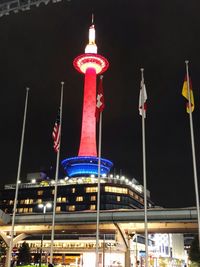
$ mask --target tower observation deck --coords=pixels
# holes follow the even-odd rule
[[[96,79],[98,74],[101,74],[107,70],[109,66],[109,64],[106,58],[98,54],[97,53],[97,46],[95,42],[95,28],[93,24],[89,27],[89,41],[85,49],[85,53],[80,55],[75,58],[73,64],[76,70],[84,75],[84,93],[83,102],[82,123],[80,145],[78,155],[78,157],[68,158],[62,161],[62,164],[67,174],[70,176],[88,175],[92,174],[97,175],[98,173],[98,159],[97,155],[96,134],[96,120],[95,116],[96,102]],[[101,158],[101,163],[100,174],[107,174],[110,170],[113,165],[111,161]]]

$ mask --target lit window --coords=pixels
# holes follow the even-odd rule
[[[66,197],[62,197],[62,201],[61,199],[62,202],[66,202]]]
[[[43,190],[39,190],[37,193],[37,195],[43,195]]]
[[[28,211],[30,213],[34,212],[33,211],[33,208],[29,208]]]
[[[56,212],[60,212],[61,211],[61,207],[59,206],[56,207]]]
[[[57,202],[60,203],[61,203],[61,197],[59,197],[58,199],[57,197]]]
[[[75,193],[75,188],[72,188],[72,193]]]
[[[20,204],[24,204],[24,200],[20,200]]]
[[[53,188],[52,193],[53,196],[55,191],[55,190]]]
[[[43,203],[42,202],[42,199],[38,199],[37,202],[39,204]]]
[[[28,213],[28,208],[24,208],[23,211],[24,213]]]
[[[105,192],[109,192],[123,194],[128,194],[128,189],[126,188],[115,187],[109,186],[105,186]]]
[[[86,189],[86,193],[90,193],[97,192],[97,187],[87,187]]]
[[[76,199],[77,202],[79,202],[83,201],[83,196],[77,196]]]
[[[70,207],[69,205],[69,211],[75,211],[75,205],[71,205]]]
[[[96,196],[94,195],[92,195],[90,199],[92,201],[96,201]]]
[[[96,205],[90,205],[90,210],[95,210],[96,209]]]
[[[15,202],[12,200],[10,200],[9,203],[11,205]]]
[[[25,199],[24,202],[24,204],[32,204],[33,203],[33,199]]]
[[[121,200],[121,196],[117,196],[117,201],[120,202]]]

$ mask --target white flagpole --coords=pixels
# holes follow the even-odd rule
[[[191,106],[190,88],[189,76],[189,72],[188,67],[189,62],[187,59],[185,62],[186,66],[187,82],[187,89],[189,105],[189,116],[190,124],[191,142],[192,151],[193,163],[194,181],[195,187],[196,205],[197,210],[198,228],[199,247],[200,250],[200,213],[199,198],[198,183],[197,174],[195,150],[194,135],[193,126],[193,122]]]
[[[99,231],[99,223],[100,205],[100,178],[101,178],[100,174],[101,156],[101,150],[102,132],[102,112],[100,112],[99,125],[99,135],[98,152],[98,180],[97,197],[97,214],[96,231],[96,267],[100,266],[99,265]],[[100,79],[103,79],[103,76],[101,76]]]
[[[53,257],[53,250],[54,236],[55,218],[56,212],[57,194],[57,186],[58,182],[59,166],[60,153],[61,141],[61,136],[62,122],[62,118],[63,100],[63,90],[64,82],[61,82],[61,90],[60,107],[60,143],[58,148],[56,164],[55,184],[54,193],[53,213],[52,222],[51,240],[50,255],[50,262],[52,265]]]
[[[145,69],[141,68],[142,90],[142,94],[141,98],[142,106],[142,139],[143,157],[143,177],[144,195],[144,214],[145,238],[145,266],[148,267],[148,231],[147,212],[147,195],[146,176],[146,155],[145,136],[145,119],[144,100],[145,100],[144,93],[144,70]]]
[[[17,202],[19,185],[20,178],[21,172],[21,165],[23,148],[24,140],[25,128],[26,120],[27,108],[28,100],[29,88],[26,88],[26,96],[24,112],[23,124],[22,131],[21,141],[19,158],[17,175],[16,184],[15,196],[14,203],[12,219],[12,224],[10,236],[10,243],[8,257],[7,261],[8,267],[12,266],[11,265],[12,253],[13,243],[14,233],[15,219]]]

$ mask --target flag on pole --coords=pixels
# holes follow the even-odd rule
[[[53,142],[54,140],[53,146],[56,153],[58,152],[60,145],[60,109],[59,109],[56,121],[54,125],[53,131],[52,134]]]
[[[146,103],[147,99],[147,96],[145,84],[144,85],[141,81],[141,85],[139,99],[139,115],[143,116],[142,115],[142,106],[144,106],[144,118],[146,118],[146,113],[147,107]],[[144,93],[143,99],[144,98],[142,102],[142,89]]]
[[[105,106],[104,100],[103,85],[103,81],[102,83],[103,77],[104,76],[100,76],[99,87],[98,85],[97,95],[97,99],[96,110],[95,115],[97,123],[99,120],[100,113],[104,110]]]
[[[182,90],[182,94],[188,101],[186,105],[186,109],[187,113],[190,113],[189,102],[189,96],[190,95],[191,111],[192,113],[194,109],[194,99],[192,87],[192,83],[190,77],[189,80],[189,95],[188,94],[188,89],[187,76],[185,76],[185,77]]]

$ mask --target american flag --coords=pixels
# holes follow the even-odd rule
[[[56,121],[54,125],[53,131],[52,134],[53,142],[54,140],[53,146],[56,153],[58,152],[60,145],[60,109],[59,109]]]

